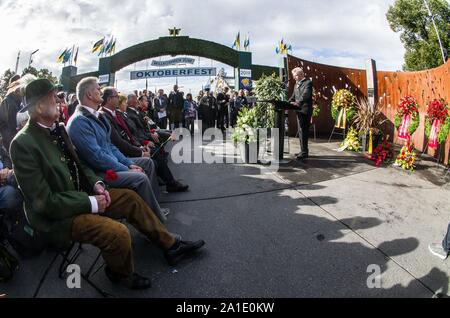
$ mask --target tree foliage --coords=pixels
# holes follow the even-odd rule
[[[285,88],[283,83],[278,76],[275,74],[268,76],[264,75],[256,82],[255,92],[258,100],[286,100],[286,93]],[[273,107],[271,104],[258,102],[256,106],[256,110],[258,122],[257,123],[257,127],[262,128],[273,128],[275,125],[275,112]]]
[[[397,0],[394,5],[390,6],[387,16],[391,29],[395,32],[401,32],[400,38],[406,49],[405,60],[403,67],[404,71],[418,71],[437,67],[443,63],[441,50],[439,44],[437,35],[430,16],[423,0]],[[445,0],[427,0],[434,17],[442,43],[444,48],[448,50],[450,46],[450,4]]]
[[[23,70],[21,75],[30,74],[34,75],[39,78],[46,78],[48,79],[55,84],[59,81],[58,80],[57,77],[53,76],[52,72],[47,69],[41,69],[39,70],[31,66],[29,67],[28,67]],[[9,84],[10,79],[15,73],[11,69],[7,69],[0,78],[0,98],[4,98],[7,92],[7,88]]]

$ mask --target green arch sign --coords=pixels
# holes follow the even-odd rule
[[[89,76],[99,77],[101,84],[114,85],[115,81],[115,73],[125,67],[140,61],[165,55],[177,56],[178,55],[185,55],[198,56],[215,60],[234,67],[235,71],[235,82],[239,84],[240,89],[251,80],[256,80],[260,78],[263,73],[267,75],[274,73],[278,73],[278,68],[269,66],[256,65],[252,64],[252,53],[239,51],[230,48],[221,44],[209,41],[182,36],[175,37],[162,37],[135,45],[121,51],[111,56],[99,59],[99,64],[98,71],[91,72],[83,74],[77,74],[77,68],[73,66],[64,67],[61,76],[61,82],[65,89],[69,91],[74,91],[77,83],[83,78]]]

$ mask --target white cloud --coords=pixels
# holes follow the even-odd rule
[[[394,70],[402,68],[404,50],[398,35],[390,30],[385,15],[389,6],[395,0],[374,0],[369,2],[362,0],[281,0],[273,1],[249,0],[245,1],[231,0],[212,1],[158,0],[145,1],[129,0],[125,1],[105,0],[96,2],[84,0],[73,1],[65,0],[0,0],[0,26],[3,44],[0,53],[0,71],[14,67],[18,50],[22,51],[20,69],[28,64],[29,55],[33,50],[40,49],[34,58],[34,66],[47,67],[59,76],[61,68],[56,62],[57,56],[66,46],[80,45],[78,64],[80,73],[95,70],[98,64],[97,56],[89,53],[93,43],[106,34],[114,34],[118,39],[117,50],[145,41],[168,35],[167,29],[174,26],[182,27],[182,34],[213,41],[230,46],[237,32],[241,32],[242,39],[248,31],[251,38],[251,46],[254,64],[276,65],[277,59],[275,52],[276,43],[283,37],[294,46],[293,55],[323,63],[363,68],[365,59],[370,57],[377,60],[379,69]],[[127,88],[133,85],[129,83],[123,83]],[[196,83],[204,83],[203,78]]]

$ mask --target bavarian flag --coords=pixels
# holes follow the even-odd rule
[[[62,63],[66,54],[68,49],[66,48],[59,56],[57,59],[57,61],[58,63]]]
[[[236,48],[238,51],[240,48],[240,32],[238,32],[237,36],[232,47],[232,48]]]
[[[346,110],[345,108],[341,108],[336,118],[335,127],[337,128],[346,129]]]
[[[105,38],[103,37],[102,39],[98,41],[94,44],[92,49],[92,53],[94,53],[103,48],[104,44],[104,42]]]

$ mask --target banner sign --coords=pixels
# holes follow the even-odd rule
[[[240,69],[240,77],[242,77],[251,78],[252,76],[252,70],[250,69]]]
[[[206,76],[216,76],[217,71],[216,68],[206,67],[207,68],[198,67],[193,68],[166,69],[145,70],[139,71],[132,71],[130,74],[130,79],[133,80],[149,78],[153,78],[176,77],[183,77]]]
[[[165,61],[159,61],[153,60],[151,63],[152,66],[156,66],[160,67],[173,65],[182,64],[194,64],[195,60],[196,59],[184,57],[179,57],[181,58],[177,58]]]
[[[99,78],[99,84],[102,84],[109,83],[109,77],[110,75],[108,74],[104,74],[106,75],[100,75]]]

